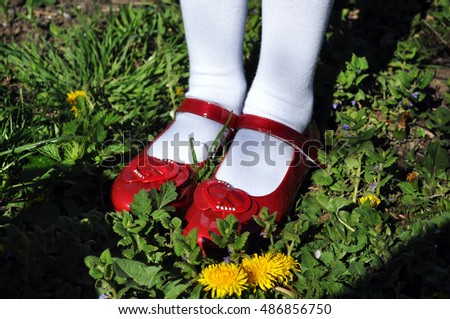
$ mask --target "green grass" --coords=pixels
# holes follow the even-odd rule
[[[65,29],[51,23],[49,37],[22,43],[2,43],[0,47],[0,132],[0,296],[20,298],[94,298],[103,293],[113,297],[158,297],[201,298],[210,296],[196,281],[202,269],[208,264],[220,262],[220,258],[202,257],[192,235],[187,237],[180,235],[182,220],[172,216],[169,202],[176,196],[170,184],[159,193],[141,194],[135,200],[132,214],[113,214],[109,201],[109,190],[121,167],[170,121],[187,88],[188,60],[179,7],[168,0],[139,8],[124,7],[115,15],[77,13],[77,23]],[[294,296],[312,298],[342,297],[435,298],[450,296],[449,252],[446,246],[450,238],[449,153],[450,95],[443,90],[450,82],[435,75],[448,72],[450,6],[448,0],[423,1],[404,0],[400,1],[341,1],[334,6],[316,77],[316,121],[321,128],[325,150],[319,155],[328,168],[313,171],[305,183],[293,212],[279,225],[266,210],[257,221],[264,230],[264,236],[249,240],[246,233],[239,235],[232,217],[221,223],[222,237],[216,238],[217,244],[228,249],[231,262],[238,262],[247,254],[278,250],[294,257],[302,266],[285,290],[247,291],[243,297],[252,298]],[[260,35],[260,5],[251,0],[244,55],[249,82],[255,73]],[[84,89],[88,97],[75,100],[80,115],[70,111],[66,93]],[[376,195],[382,202],[377,206],[359,202],[364,195]]]

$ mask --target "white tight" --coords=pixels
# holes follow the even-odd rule
[[[300,132],[304,131],[311,119],[313,104],[313,77],[333,0],[263,0],[261,53],[256,75],[248,92],[244,75],[242,51],[247,10],[247,0],[180,0],[183,15],[190,62],[190,73],[188,97],[193,97],[217,103],[237,114],[245,113],[258,115],[275,120],[291,127]],[[253,140],[251,151],[262,159],[267,150],[261,145],[265,138],[264,133],[242,130],[235,135],[234,143],[217,173],[216,177],[246,191],[252,195],[263,195],[271,192],[277,187],[285,175],[293,150],[276,138],[271,137],[276,144],[271,150],[270,161],[261,160],[249,165],[242,165],[249,162],[240,145]],[[162,143],[173,140],[176,133],[179,139],[188,139],[190,135],[201,144],[196,150],[198,159],[203,160],[207,155],[206,149],[208,144],[220,130],[220,126],[213,122],[187,114],[179,114],[174,125],[153,143],[149,151],[154,157],[167,158],[191,162],[190,152],[178,150],[163,150]]]

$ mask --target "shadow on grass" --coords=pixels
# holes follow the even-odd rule
[[[333,35],[324,42],[315,78],[315,113],[316,121],[320,123],[322,128],[328,125],[332,127],[334,123],[332,110],[334,86],[337,77],[341,70],[345,70],[345,62],[349,61],[353,53],[367,58],[370,68],[369,72],[376,72],[387,67],[394,54],[398,42],[408,37],[412,31],[414,17],[418,14],[424,18],[430,4],[425,0],[400,0],[396,1],[384,0],[348,0],[346,1],[336,1],[330,19],[328,30]],[[341,20],[342,8],[351,8],[348,14],[349,22]]]
[[[43,196],[38,196],[31,206],[22,210],[18,216],[11,218],[3,216],[0,221],[0,298],[98,298],[94,289],[94,281],[89,275],[83,259],[89,255],[99,255],[101,251],[114,245],[115,241],[111,240],[112,231],[104,220],[105,212],[109,210],[109,198],[108,194],[110,186],[100,174],[89,174],[79,171],[67,174],[64,178],[57,178],[45,182],[38,189],[44,192]]]
[[[424,0],[358,0],[354,1],[336,1],[334,10],[330,19],[329,31],[333,31],[333,36],[325,42],[321,54],[321,59],[316,74],[315,94],[316,98],[316,121],[320,123],[322,130],[335,125],[332,117],[333,87],[340,71],[345,69],[345,62],[350,60],[352,53],[361,56],[365,56],[369,63],[371,73],[387,68],[390,61],[393,57],[398,42],[411,35],[413,24],[413,19],[418,13],[423,19],[429,7],[429,2]],[[446,223],[438,228],[434,228],[420,235],[413,237],[405,244],[400,245],[392,251],[392,258],[375,272],[363,274],[357,284],[338,298],[450,298],[450,251],[447,246],[450,241],[450,224]],[[350,24],[343,23],[340,15],[343,8],[350,8],[352,19]]]
[[[392,251],[393,256],[389,262],[377,271],[364,275],[351,290],[338,297],[341,298],[450,298],[450,251],[447,246],[450,241],[450,225],[448,222],[440,227],[433,228],[421,235],[412,238],[405,244],[401,245]]]

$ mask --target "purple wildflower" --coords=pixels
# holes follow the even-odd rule
[[[338,107],[338,104],[337,103],[333,103],[332,106],[335,111]]]
[[[343,124],[342,127],[345,131],[349,131],[351,129],[350,125],[346,124]]]
[[[413,98],[417,100],[420,94],[420,92],[415,92],[411,94]]]
[[[354,100],[351,101],[352,106],[354,106],[358,103]]]
[[[110,298],[107,294],[103,293],[97,298],[100,299],[110,299]]]
[[[380,167],[379,165],[375,165],[374,168],[375,171],[377,171],[381,168]]]
[[[370,188],[372,192],[374,192],[378,185],[377,182],[372,182],[374,183],[369,183],[368,186]]]
[[[229,257],[230,256],[227,256],[222,259],[226,262],[224,263],[229,263],[230,262]]]

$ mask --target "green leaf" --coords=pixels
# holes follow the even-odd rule
[[[62,135],[74,135],[76,132],[78,128],[78,125],[77,121],[71,121],[63,124],[62,129]]]
[[[424,227],[424,223],[420,220],[418,220],[412,227],[411,231],[411,235],[414,237],[422,236],[424,233],[425,232]]]
[[[288,241],[292,241],[298,243],[300,243],[301,239],[299,234],[292,231],[286,230],[286,227],[282,232],[282,236],[283,240]]]
[[[132,234],[131,237],[132,237],[136,247],[136,252],[141,252],[141,251],[147,254],[154,252],[158,250],[158,247],[152,245],[147,243],[147,241],[145,237],[141,237],[140,235],[136,234]]]
[[[339,278],[344,275],[347,271],[347,270],[343,262],[339,261],[337,261],[333,267],[331,269],[330,276],[334,276],[335,278]]]
[[[333,179],[329,173],[328,173],[324,170],[315,170],[312,176],[313,181],[318,185],[323,186],[328,186],[332,184],[333,183]]]
[[[249,232],[245,232],[239,236],[235,241],[233,247],[234,245],[235,250],[242,250],[245,246],[247,242],[248,238],[250,234]]]
[[[338,197],[336,198],[332,198],[329,203],[329,205],[333,212],[337,212],[342,208],[349,205],[353,204],[354,203],[350,200],[342,197]]]
[[[84,262],[87,268],[92,268],[99,262],[99,258],[95,256],[88,256],[84,258]]]
[[[302,268],[304,271],[313,269],[315,267],[320,263],[312,256],[310,252],[305,249],[302,249],[302,255],[301,262]]]
[[[416,191],[414,187],[411,183],[403,182],[399,182],[398,185],[402,191],[403,193],[408,194],[415,194],[416,192]]]
[[[359,89],[354,98],[356,101],[360,101],[364,100],[366,96],[365,95],[364,91],[361,89]]]
[[[105,265],[104,270],[103,278],[106,280],[111,280],[114,276],[114,268],[113,264],[109,263],[110,264]]]
[[[130,205],[130,208],[132,212],[138,215],[144,215],[149,214],[152,210],[152,202],[147,192],[143,189],[142,189],[135,195],[133,201]]]
[[[173,246],[175,254],[180,257],[186,254],[184,253],[190,251],[190,246],[184,241],[182,237],[178,236],[175,236],[173,240],[174,246]]]
[[[90,275],[93,279],[98,280],[103,278],[104,276],[103,272],[99,270],[96,268],[90,268],[88,274],[89,272],[89,277]]]
[[[220,236],[214,232],[212,231],[208,232],[210,233],[211,238],[214,243],[215,244],[220,248],[225,248],[227,244],[225,240]]]
[[[320,259],[322,262],[328,266],[332,264],[336,259],[333,253],[331,252],[322,252],[321,256],[320,254]]]
[[[111,284],[108,281],[104,280],[97,280],[94,285],[94,286],[98,296],[104,293],[110,295],[112,295],[115,290]]]
[[[177,217],[173,217],[171,221],[171,225],[176,229],[180,229],[182,225],[182,220],[179,218]]]
[[[407,88],[411,86],[411,82],[412,80],[411,76],[407,73],[403,71],[399,71],[397,74],[398,78],[401,82],[403,86],[407,87]]]
[[[199,284],[197,284],[194,288],[192,292],[190,293],[189,298],[192,299],[200,299],[201,293],[203,289],[203,286]]]
[[[188,256],[188,260],[189,260],[191,264],[196,265],[200,264],[200,262],[202,259],[202,252],[201,248],[197,245],[189,252]]]
[[[319,204],[322,208],[329,212],[333,212],[333,211],[330,205],[330,198],[326,195],[324,193],[320,193],[316,195],[315,198]]]
[[[374,227],[382,223],[382,219],[379,213],[374,209],[366,205],[362,205],[354,210],[354,212],[358,212],[361,216],[361,221],[365,223],[365,224],[369,226]]]
[[[417,88],[424,89],[430,84],[434,77],[434,75],[432,72],[428,71],[426,71],[421,78],[419,83]]]
[[[195,248],[197,244],[198,234],[198,228],[195,228],[191,230],[187,236],[188,242],[191,248]]]
[[[432,115],[433,120],[435,120],[437,124],[442,126],[445,125],[450,122],[450,111],[448,108],[444,107],[438,107],[435,112],[436,113]]]
[[[361,231],[358,232],[357,240],[358,240],[357,244],[349,246],[345,246],[343,245],[340,247],[344,248],[342,249],[349,253],[355,253],[360,251],[366,247],[367,240],[367,236]]]
[[[356,78],[355,85],[358,86],[362,81],[363,80],[369,76],[369,74],[363,74],[361,75]]]
[[[96,129],[96,138],[98,142],[103,142],[107,137],[107,131],[104,127],[99,125]]]
[[[406,131],[397,129],[395,129],[393,133],[395,139],[400,140],[405,139],[406,137]]]
[[[378,152],[370,150],[366,150],[366,154],[372,161],[380,163],[383,162],[383,158]]]
[[[100,262],[106,264],[111,262],[112,260],[112,258],[111,253],[109,249],[107,249],[103,251],[99,258]]]
[[[339,84],[344,85],[345,85],[345,84],[347,80],[347,78],[345,72],[341,71],[338,76],[337,80]]]
[[[164,291],[164,297],[167,299],[174,299],[179,297],[179,295],[186,291],[190,286],[192,284],[186,283],[188,284],[179,284],[181,280],[182,279],[179,279],[174,281],[170,281],[165,285],[163,286],[161,290]]]
[[[401,98],[402,97],[400,93],[398,92],[396,87],[393,83],[389,83],[388,86],[390,92],[395,99]]]
[[[349,227],[347,226],[351,226],[353,225],[353,221],[351,217],[352,215],[347,211],[339,211],[337,215],[342,223],[343,221],[344,223],[344,224],[348,229]]]
[[[257,224],[261,227],[266,227],[266,224],[259,216],[255,215],[254,214],[253,219],[256,223]]]
[[[430,143],[427,148],[426,153],[426,157],[424,161],[424,165],[430,173],[436,173],[437,170],[441,169],[446,170],[450,165],[450,160],[447,151],[442,147],[438,141]]]
[[[226,220],[221,219],[217,219],[217,228],[222,236],[226,235],[229,227],[229,225]]]
[[[175,184],[172,182],[168,182],[160,187],[160,201],[158,205],[160,209],[161,208],[167,205],[172,202],[177,198],[177,194]]]
[[[375,126],[365,131],[359,133],[359,138],[362,140],[366,140],[364,141],[371,140],[375,134],[377,130],[377,127]],[[373,151],[373,146],[372,149]]]
[[[370,67],[369,66],[367,59],[365,57],[361,57],[359,58],[358,59],[358,65],[360,70],[366,70]]]
[[[226,220],[230,228],[237,229],[239,222],[237,218],[232,214],[226,215],[225,222]]]
[[[351,263],[348,269],[350,273],[358,276],[362,276],[364,275],[366,271],[365,268],[364,263],[360,261],[356,261],[356,262]]]
[[[120,274],[124,277],[127,277],[133,280],[140,285],[148,287],[153,287],[160,282],[161,278],[164,274],[162,271],[161,273],[162,267],[152,266],[148,266],[141,262],[133,260],[118,258],[113,258],[116,273]]]
[[[354,169],[359,167],[360,166],[360,162],[356,159],[352,157],[347,157],[345,160],[345,164]]]
[[[59,145],[55,144],[49,144],[41,147],[39,150],[40,153],[58,162],[62,162],[59,151]]]
[[[356,74],[352,72],[347,72],[345,73],[346,77],[346,85],[345,83],[344,88],[348,89],[352,86],[354,81],[356,77]]]
[[[151,217],[155,220],[161,222],[166,220],[170,218],[170,214],[163,209],[157,209],[156,211],[152,212]]]

